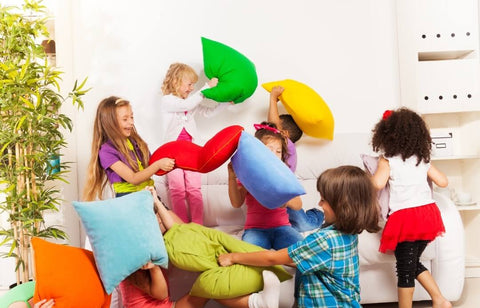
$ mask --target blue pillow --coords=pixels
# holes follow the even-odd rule
[[[253,197],[264,206],[270,209],[278,208],[294,197],[305,194],[305,190],[289,167],[283,162],[264,145],[261,141],[244,131],[242,132],[236,152],[231,160],[233,168],[238,178],[242,184]]]
[[[109,295],[117,285],[124,279],[149,261],[166,268],[168,264],[168,257],[159,225],[153,210],[153,197],[149,191],[140,191],[117,198],[99,201],[87,202],[72,202],[81,219],[92,246],[97,268],[106,291]]]

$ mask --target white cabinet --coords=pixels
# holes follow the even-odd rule
[[[441,134],[452,133],[451,151],[440,151],[444,156],[432,157],[433,163],[449,177],[449,189],[471,193],[476,205],[459,206],[466,233],[466,257],[467,275],[480,277],[480,248],[477,243],[480,232],[480,171],[480,87],[478,0],[397,0],[397,21],[401,92],[401,103],[421,114],[433,132]]]

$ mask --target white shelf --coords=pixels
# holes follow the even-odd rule
[[[480,205],[476,204],[478,205],[463,205],[459,206],[459,205],[456,206],[459,211],[467,211],[480,210]]]
[[[479,155],[451,155],[453,156],[436,157],[432,156],[431,159],[433,161],[452,160],[458,160],[475,159],[479,159],[480,157]]]

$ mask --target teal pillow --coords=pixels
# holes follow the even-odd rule
[[[220,299],[232,298],[260,291],[263,287],[262,271],[266,269],[275,273],[281,282],[293,277],[280,266],[261,267],[249,266],[236,264],[226,267],[219,266],[217,259],[219,255],[231,252],[252,252],[265,250],[260,247],[237,239],[221,231],[209,228],[193,223],[187,224],[175,224],[165,235],[165,242],[171,263],[181,269],[189,271],[202,272],[192,286],[190,295],[207,298]]]
[[[277,208],[283,205],[288,201],[297,196],[305,194],[304,188],[300,183],[293,172],[288,167],[288,166],[277,157],[258,139],[249,134],[244,131],[240,138],[236,152],[231,159],[233,168],[237,177],[241,183],[253,197],[265,207],[272,209]]]
[[[218,86],[201,91],[206,97],[219,102],[228,102],[241,103],[252,95],[255,91],[258,84],[258,80],[255,65],[245,56],[234,49],[221,43],[202,37],[203,56],[204,68],[206,76],[210,79],[215,77],[219,79]]]
[[[168,264],[168,258],[163,239],[156,216],[153,211],[153,198],[150,192],[145,190],[133,193],[117,198],[99,201],[87,202],[72,202],[80,217],[92,246],[97,268],[106,291],[109,295],[117,285],[124,279],[149,261],[166,268]]]

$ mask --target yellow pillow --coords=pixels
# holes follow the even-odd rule
[[[289,79],[271,82],[262,84],[263,88],[270,92],[274,86],[282,86],[284,89],[280,99],[287,111],[294,119],[297,124],[304,133],[313,137],[333,140],[334,126],[334,118],[328,106],[319,94],[318,94],[310,87],[300,82]]]

